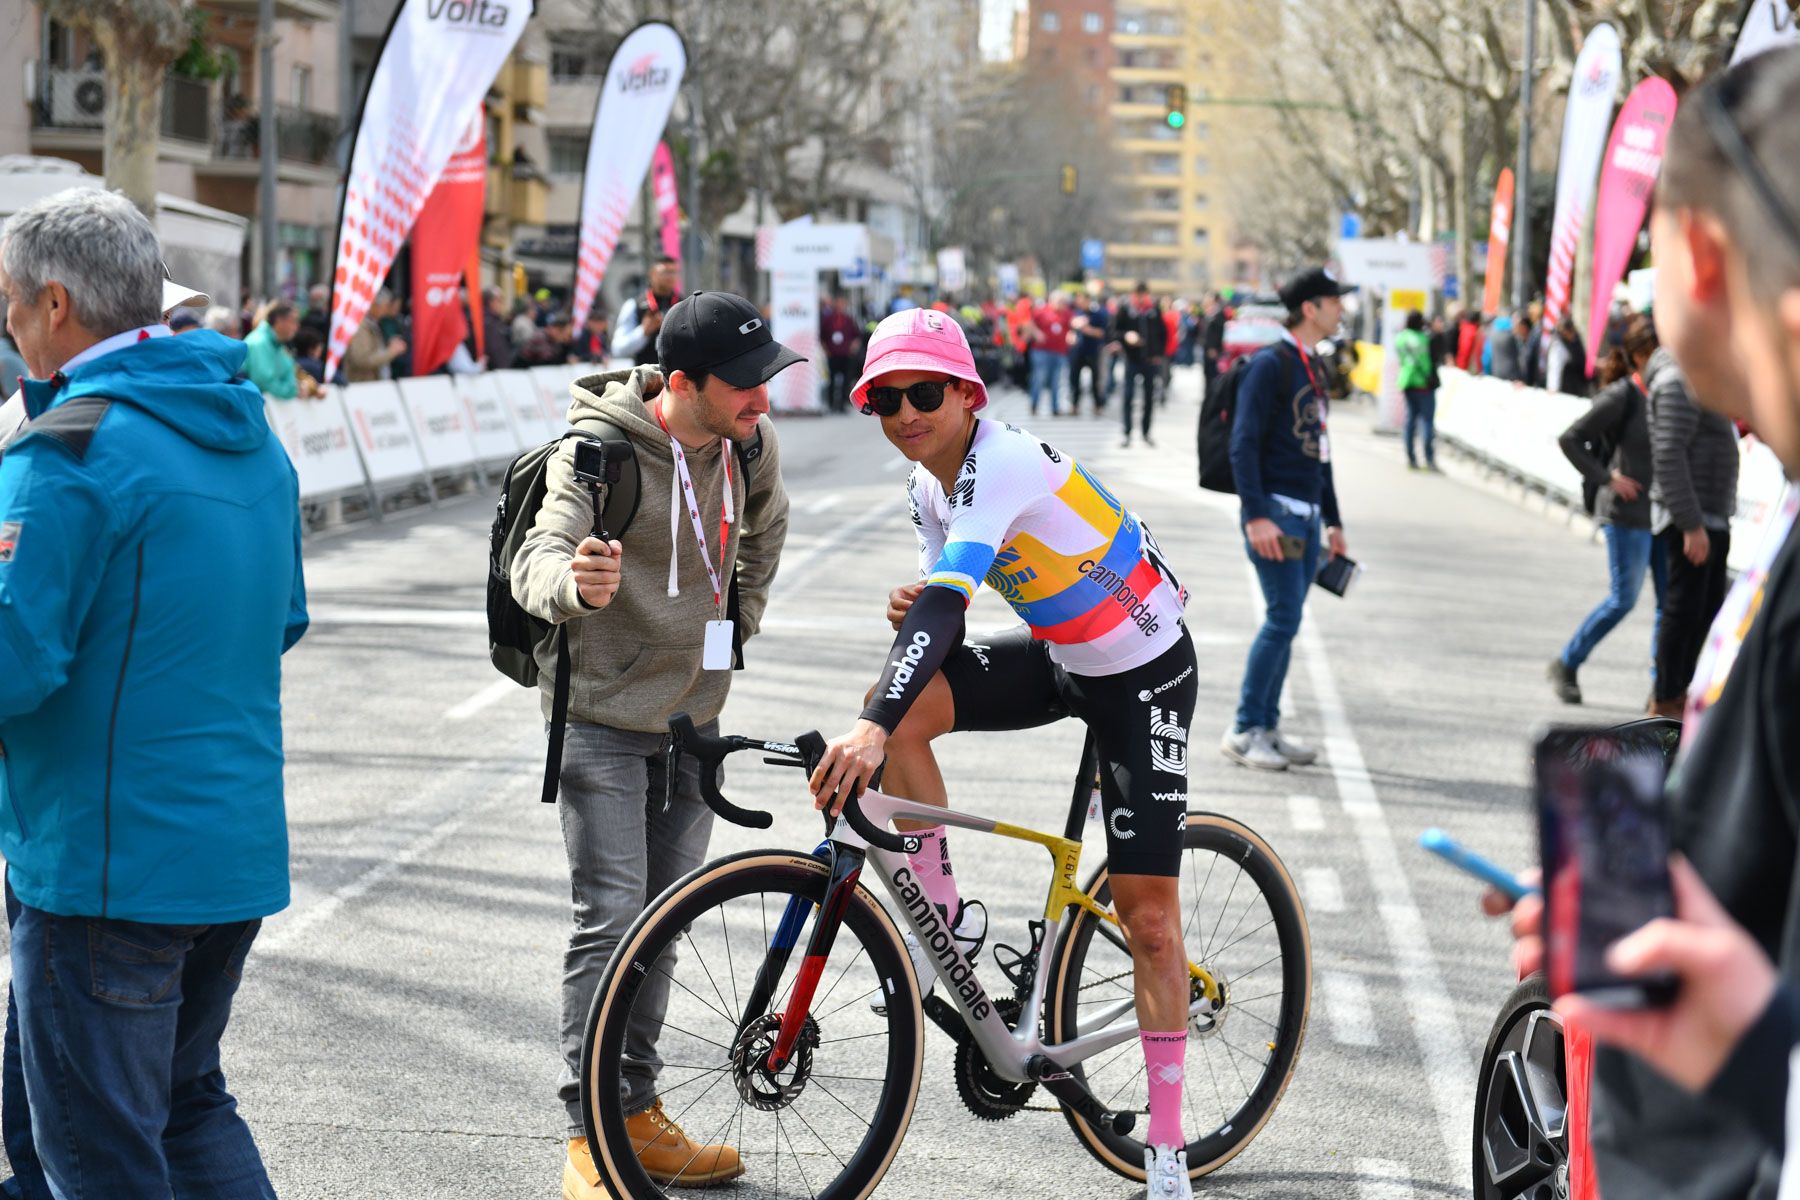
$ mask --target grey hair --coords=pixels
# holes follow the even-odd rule
[[[35,300],[49,282],[59,283],[68,291],[75,318],[92,334],[103,337],[161,322],[163,269],[157,236],[147,217],[121,194],[102,190],[77,188],[55,193],[13,214],[5,223],[3,257],[4,270],[27,302]]]
[[[239,319],[237,313],[227,306],[215,305],[207,309],[201,321],[202,326],[209,330],[233,337],[237,336]]]

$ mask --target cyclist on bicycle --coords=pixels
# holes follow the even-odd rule
[[[914,309],[886,317],[871,336],[864,373],[851,395],[863,412],[879,415],[884,434],[915,466],[906,484],[921,551],[921,579],[891,592],[887,613],[899,635],[855,728],[832,742],[811,781],[816,806],[835,812],[885,764],[884,791],[920,803],[947,807],[946,789],[930,743],[950,731],[1031,729],[1073,714],[1086,722],[1096,739],[1114,905],[1132,950],[1137,1008],[1150,1091],[1146,1167],[1154,1200],[1190,1196],[1180,1110],[1190,993],[1178,904],[1178,877],[1187,807],[1187,743],[1197,688],[1195,651],[1181,618],[1184,596],[1140,520],[1079,463],[1026,431],[975,415],[989,399],[960,326],[936,311]],[[942,825],[913,832],[912,874],[966,944],[980,945],[975,919],[958,897]],[[1002,595],[1026,624],[977,642],[965,641],[965,610],[983,581]],[[909,946],[923,987],[935,978],[927,950]]]

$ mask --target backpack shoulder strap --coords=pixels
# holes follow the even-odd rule
[[[763,449],[763,437],[760,424],[754,437],[744,442],[733,442],[733,449],[745,487],[747,504],[749,491],[753,481],[756,462],[760,459]]]

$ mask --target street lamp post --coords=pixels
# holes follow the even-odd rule
[[[259,129],[259,158],[260,162],[259,215],[261,259],[260,268],[260,289],[264,299],[273,298],[278,280],[276,256],[277,203],[277,127],[275,105],[274,54],[274,0],[260,0],[258,28],[258,73],[260,100]]]
[[[1524,0],[1524,38],[1520,93],[1521,118],[1516,173],[1516,188],[1513,203],[1513,228],[1511,233],[1513,252],[1513,276],[1512,299],[1515,312],[1523,310],[1528,299],[1531,226],[1530,216],[1532,100],[1536,14],[1536,0]]]

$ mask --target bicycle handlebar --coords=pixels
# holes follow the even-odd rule
[[[727,755],[744,750],[757,750],[789,762],[811,773],[824,757],[826,743],[818,731],[808,731],[790,744],[731,735],[713,737],[699,733],[688,713],[676,713],[670,718],[671,748],[667,780],[668,794],[672,799],[681,755],[691,753],[701,762],[701,793],[708,806],[723,819],[751,828],[769,828],[773,821],[771,813],[744,809],[728,801],[718,789],[718,771]],[[847,798],[842,814],[856,832],[872,845],[894,853],[904,853],[907,845],[901,836],[875,826],[861,811],[857,796]]]

